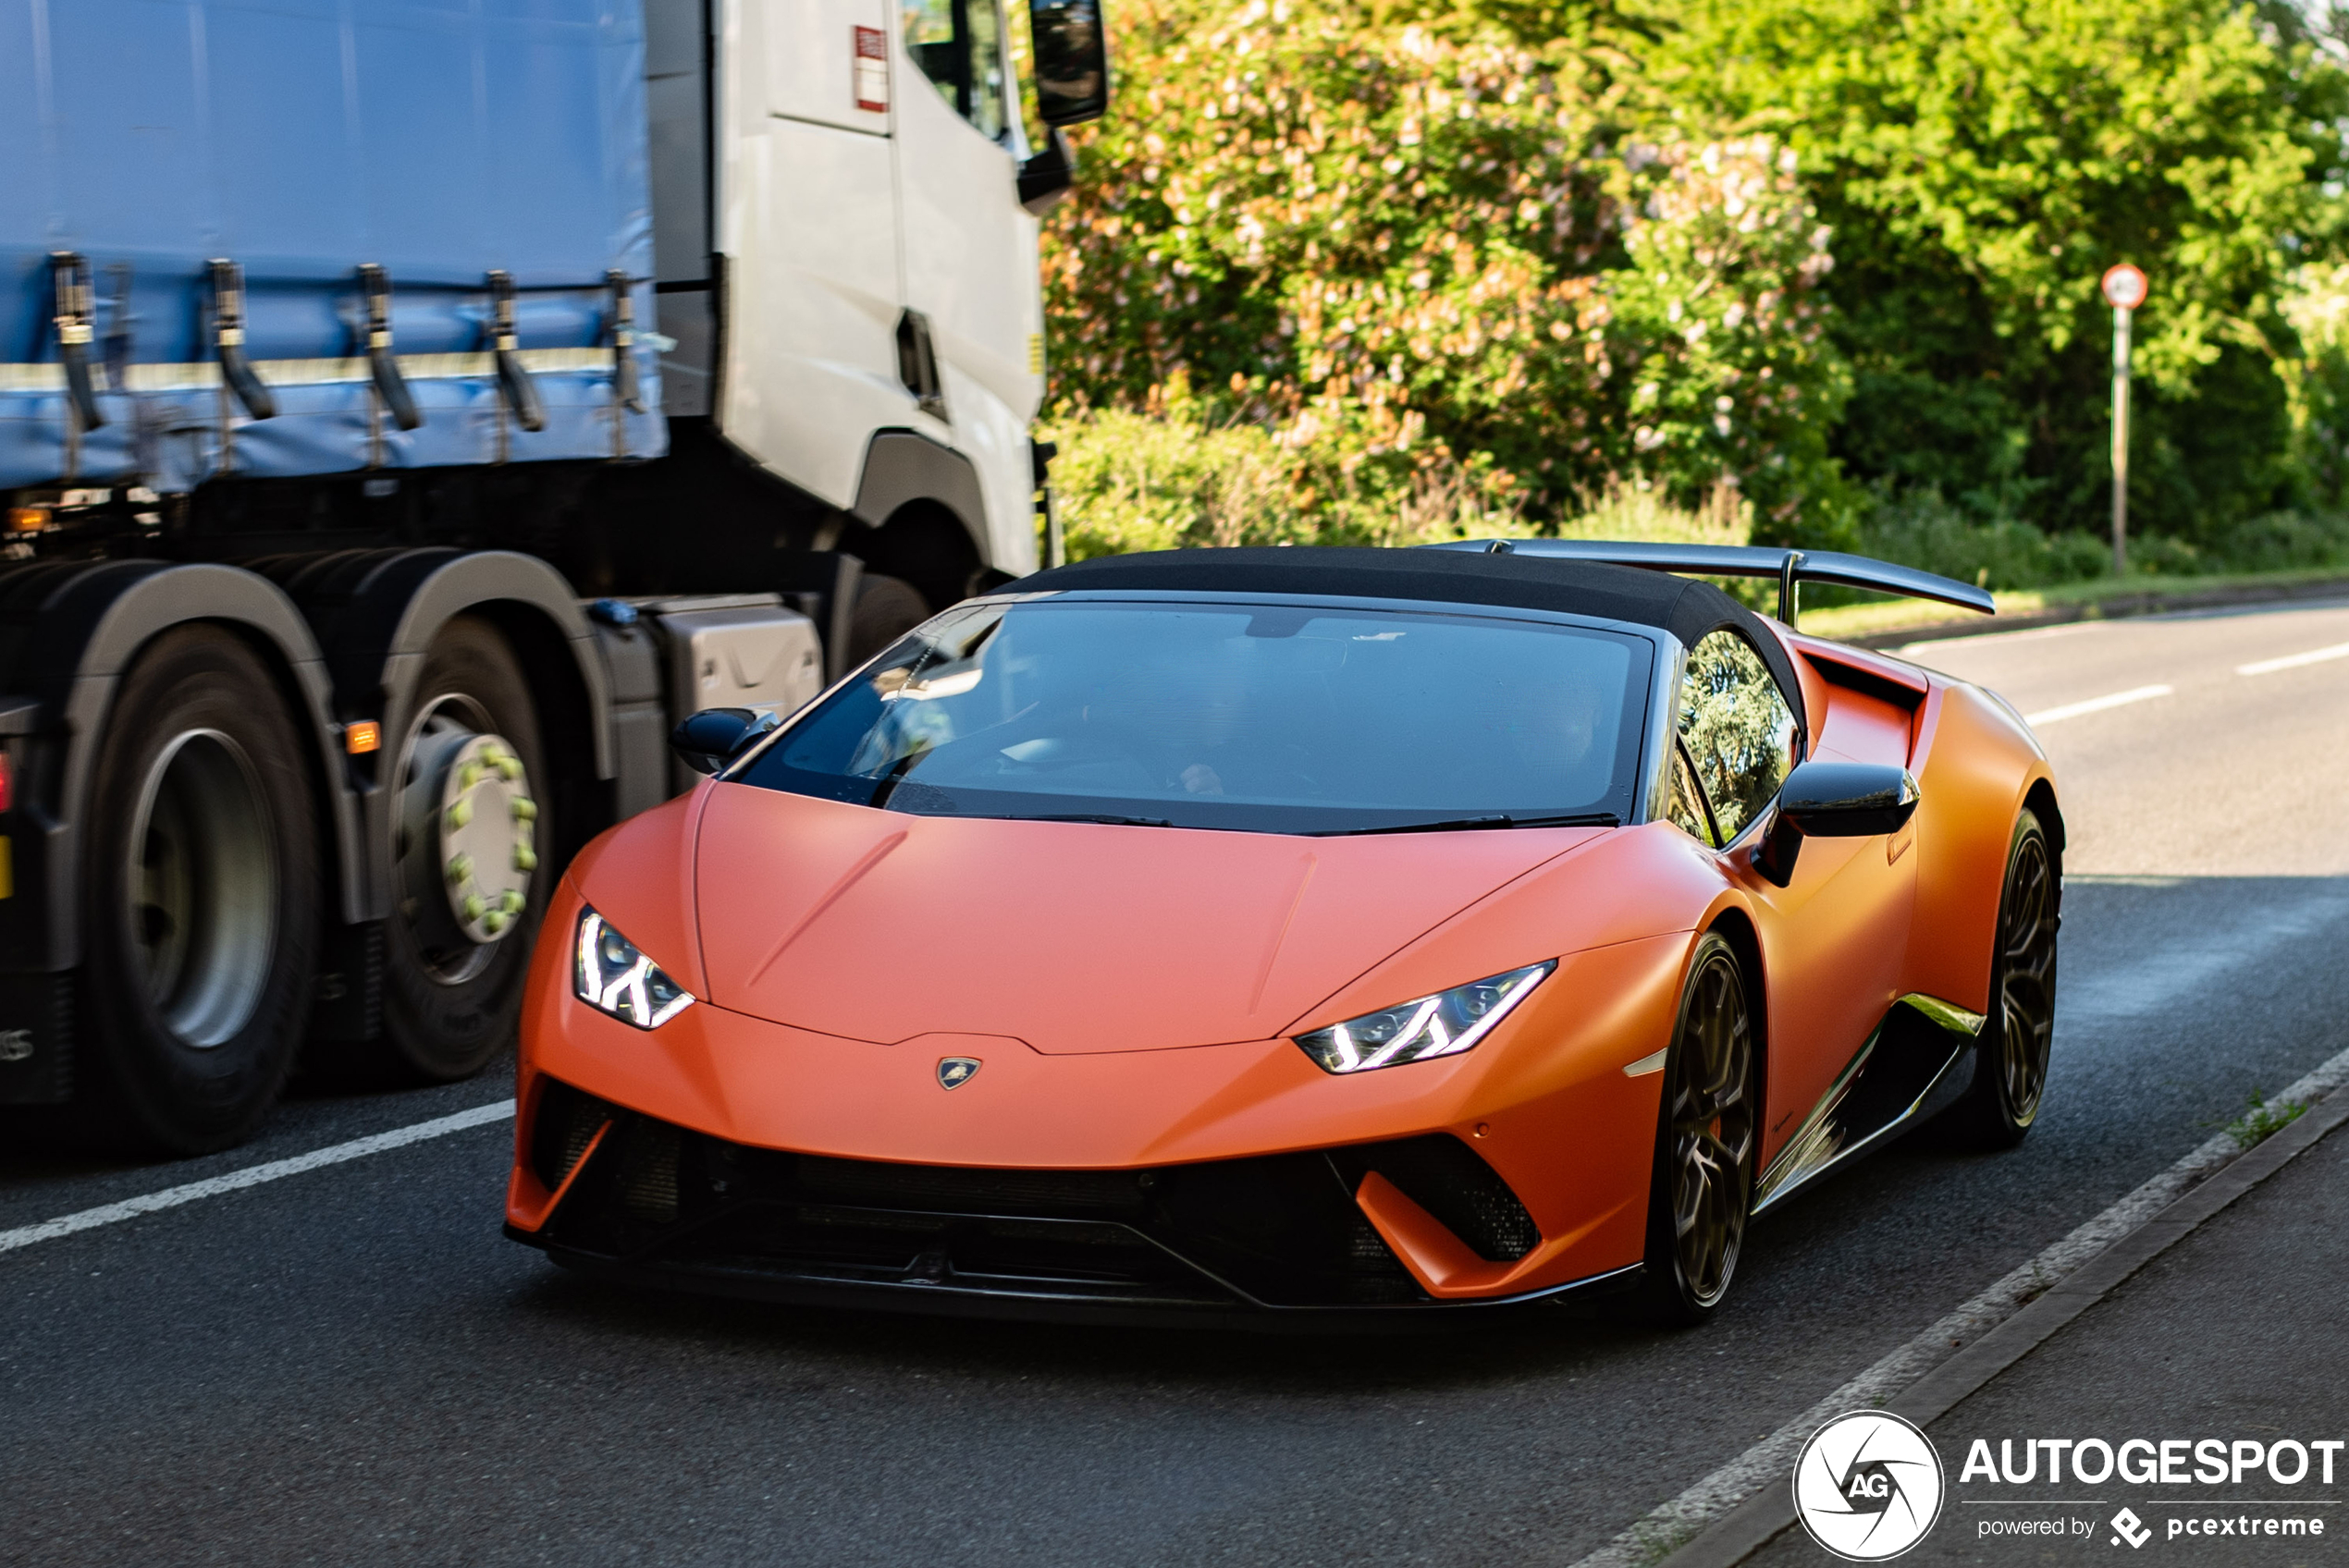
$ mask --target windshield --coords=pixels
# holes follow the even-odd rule
[[[737,775],[739,782],[919,815],[1135,821],[1149,825],[1293,833],[1399,830],[1445,823],[1499,827],[1577,815],[1630,818],[1651,645],[1639,636],[1465,613],[1288,606],[1040,600],[961,606],[927,623],[754,757]]]

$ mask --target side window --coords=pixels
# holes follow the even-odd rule
[[[1693,767],[1685,747],[1676,741],[1671,757],[1671,789],[1666,815],[1670,821],[1709,847],[1719,848],[1719,841],[1712,826],[1709,809],[1697,784]]]
[[[1000,0],[901,0],[904,32],[909,54],[952,108],[990,139],[1002,141],[1007,133],[1009,110],[1006,101],[1010,74]]]
[[[1768,806],[1793,766],[1796,728],[1791,711],[1758,653],[1739,634],[1724,628],[1706,635],[1690,653],[1681,688],[1679,737],[1710,808],[1720,843],[1733,840]]]

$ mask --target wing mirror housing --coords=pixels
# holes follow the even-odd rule
[[[1781,788],[1772,823],[1753,852],[1753,864],[1765,877],[1782,888],[1789,883],[1803,838],[1874,837],[1896,833],[1911,820],[1921,800],[1920,786],[1905,766],[1814,760],[1796,766]]]
[[[1076,155],[1060,129],[1052,126],[1048,132],[1046,145],[1023,162],[1017,173],[1017,190],[1021,206],[1032,215],[1041,218],[1069,194],[1075,183]]]
[[[671,732],[670,742],[673,751],[692,770],[714,776],[752,742],[781,722],[774,714],[739,707],[702,709],[681,721]]]
[[[1110,84],[1105,30],[1100,0],[1030,0],[1033,71],[1039,119],[1054,129],[1101,119],[1109,106]]]

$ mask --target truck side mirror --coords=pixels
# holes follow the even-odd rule
[[[1034,49],[1034,75],[1039,119],[1053,129],[1101,118],[1109,105],[1109,68],[1101,0],[1030,0],[1031,31]]]
[[[714,776],[751,741],[776,725],[775,716],[740,707],[702,709],[679,723],[672,731],[670,744],[677,756],[695,771]]]

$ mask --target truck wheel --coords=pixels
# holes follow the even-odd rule
[[[90,802],[88,984],[83,995],[92,1110],[108,1131],[184,1156],[227,1149],[249,1137],[278,1094],[294,1060],[309,1006],[321,910],[315,804],[301,738],[267,668],[236,635],[214,627],[186,626],[162,635],[122,680],[96,760]]]
[[[536,715],[523,672],[503,636],[486,620],[459,616],[441,630],[425,657],[411,722],[388,778],[398,791],[393,821],[395,913],[386,925],[385,1039],[395,1071],[427,1081],[450,1082],[477,1072],[510,1038],[550,875],[539,866],[549,836],[533,789],[546,780]]]
[[[920,593],[908,582],[882,575],[868,575],[860,579],[856,599],[852,610],[845,666],[851,669],[884,651],[932,613]]]

